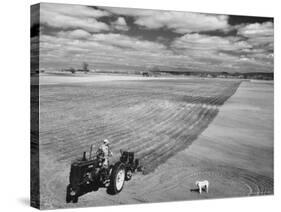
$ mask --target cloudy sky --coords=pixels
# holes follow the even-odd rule
[[[90,63],[90,69],[119,70],[140,70],[158,66],[163,69],[205,71],[254,72],[273,72],[273,19],[269,18],[238,16],[220,15],[184,12],[100,7],[92,7],[76,5],[54,4],[43,3],[40,7],[40,67],[46,69],[57,69],[73,67],[78,68],[83,61]],[[33,39],[37,36],[33,29],[38,25],[34,21],[31,32]]]

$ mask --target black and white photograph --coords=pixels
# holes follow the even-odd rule
[[[54,3],[40,3],[30,6],[30,82],[31,128],[30,132],[31,148],[31,206],[42,209],[69,208],[213,199],[224,198],[274,195],[274,17],[204,13],[193,11],[180,11]]]

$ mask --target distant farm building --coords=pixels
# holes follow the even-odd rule
[[[145,77],[149,77],[150,75],[150,73],[148,72],[142,72],[142,76]]]
[[[72,68],[64,69],[60,70],[63,72],[70,72],[74,74],[74,73],[78,72],[82,72],[87,73],[91,71],[88,69],[88,67],[89,65],[85,62],[83,62],[82,65],[82,69],[75,69],[71,67]]]

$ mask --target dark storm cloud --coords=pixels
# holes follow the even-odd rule
[[[235,26],[236,25],[244,24],[259,23],[269,22],[273,22],[273,18],[271,17],[264,17],[248,16],[243,16],[229,15],[228,23],[231,25]]]

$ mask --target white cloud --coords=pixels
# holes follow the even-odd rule
[[[127,31],[129,30],[129,26],[128,28],[126,21],[123,17],[118,17],[118,19],[114,22],[112,24],[113,28],[114,28],[121,31]]]
[[[253,48],[249,49],[247,51],[243,51],[249,54],[247,55],[252,59],[261,63],[264,63],[261,65],[266,65],[270,66],[271,71],[273,68],[273,63],[274,35],[274,30],[273,23],[271,22],[266,22],[262,23],[258,23],[242,25],[238,26],[238,34],[247,38],[247,42],[253,46]]]
[[[216,16],[212,15],[208,15],[196,13],[171,12],[159,12],[154,15],[148,16],[143,16],[138,18],[135,23],[150,29],[155,29],[159,28],[164,27],[170,28],[176,32],[181,33],[196,32],[203,31],[220,29],[224,29],[228,26],[227,21],[227,16],[222,16],[218,15]]]
[[[84,30],[78,29],[77,30],[69,31],[62,31],[58,32],[58,36],[61,37],[76,39],[85,39],[90,37],[91,35],[90,33]]]
[[[196,33],[192,34],[187,34],[183,36],[178,38],[172,43],[172,47],[176,49],[182,49],[187,51],[200,51],[202,55],[205,52],[218,52],[223,50],[224,51],[236,51],[241,50],[247,48],[251,48],[251,45],[244,41],[240,41],[239,38],[235,37],[224,37],[214,36],[204,35]]]
[[[230,29],[228,23],[228,16],[166,11],[160,11],[133,9],[113,8],[106,8],[108,11],[77,5],[42,4],[41,9],[41,22],[47,25],[58,28],[46,35],[42,33],[40,37],[40,61],[43,64],[55,65],[61,67],[80,65],[82,61],[87,61],[95,66],[95,64],[123,65],[147,67],[157,65],[171,67],[171,66],[198,70],[220,71],[225,70],[235,71],[268,70],[272,70],[273,66],[273,24],[269,22],[261,24],[247,24],[236,26],[239,36],[231,36],[225,37],[202,34],[197,32],[209,30],[225,30]],[[182,33],[183,35],[174,39],[168,47],[161,43],[160,39],[153,41],[145,40],[127,35],[121,33],[127,31],[129,27],[123,14],[133,16],[135,24],[147,29],[154,29],[165,28],[175,32]],[[105,16],[110,16],[111,12],[119,15],[117,19],[109,24],[97,20],[97,18]],[[107,33],[114,30],[118,30],[118,33]]]
[[[196,67],[208,67],[208,70],[223,70],[248,72],[255,71],[265,71],[272,70],[273,64],[273,56],[261,48],[254,48],[253,43],[249,40],[242,40],[238,37],[234,37],[230,36],[226,37],[213,36],[205,35],[195,33],[193,34],[187,34],[183,36],[178,38],[171,44],[177,54],[187,55],[192,58],[193,62],[194,60],[202,63]]]
[[[147,64],[161,64],[161,60],[168,56],[169,52],[164,45],[154,42],[146,41],[120,34],[115,33],[101,34],[93,34],[82,39],[78,38],[74,39],[72,35],[77,34],[77,31],[70,31],[64,32],[60,31],[56,36],[41,35],[40,40],[40,52],[42,63],[47,64],[47,63],[54,64],[62,64],[59,66],[65,66],[70,63],[75,63],[80,64],[82,59],[90,62],[94,64],[104,63],[107,64],[117,64],[124,65],[124,63],[134,66],[144,66]],[[79,35],[84,33],[79,31]]]
[[[142,26],[149,29],[156,29],[164,27],[171,29],[176,32],[181,33],[195,32],[213,30],[221,29],[224,30],[229,27],[228,22],[228,16],[224,15],[216,15],[196,13],[187,12],[165,11],[153,10],[149,10],[133,9],[104,7],[104,9],[116,14],[133,16],[135,19],[135,24]]]
[[[263,23],[258,23],[243,25],[238,28],[238,35],[241,35],[248,38],[248,42],[255,46],[267,45],[269,47],[268,50],[273,50],[273,44],[274,40],[273,35],[274,37],[274,32],[273,23],[271,22],[267,22]]]
[[[238,34],[241,35],[248,37],[252,37],[263,36],[263,37],[268,36],[273,36],[273,23],[271,22],[266,22],[264,23],[257,23],[244,25],[240,28],[238,30]]]
[[[44,11],[48,11],[63,15],[69,16],[80,17],[84,18],[85,17],[89,17],[97,18],[110,15],[108,12],[91,8],[86,6],[80,5],[62,4],[42,3],[40,5],[40,9]]]
[[[147,67],[157,65],[171,67],[171,66],[198,70],[219,71],[225,70],[234,71],[261,71],[272,70],[272,57],[269,58],[265,57],[262,51],[257,51],[250,53],[246,51],[244,56],[241,49],[247,47],[249,44],[240,41],[236,38],[231,37],[225,38],[197,34],[185,35],[178,38],[175,42],[170,45],[174,52],[166,48],[166,46],[160,43],[142,40],[132,37],[116,33],[102,33],[89,35],[85,32],[85,38],[78,38],[74,39],[72,35],[84,35],[83,31],[68,31],[66,32],[59,32],[57,36],[52,36],[42,35],[40,38],[40,52],[42,64],[56,64],[60,67],[68,67],[71,63],[75,68],[75,64],[79,67],[82,61],[89,61],[93,68],[98,64],[107,64],[107,66],[122,65]],[[220,50],[230,51],[240,53],[236,56],[221,52]]]
[[[85,6],[75,5],[53,4],[45,4],[43,3],[40,8],[41,13],[40,16],[40,22],[46,24],[50,26],[59,28],[64,29],[76,29],[78,28],[86,30],[90,32],[95,32],[106,31],[110,30],[109,26],[102,22],[97,21],[96,18],[108,15],[108,12],[93,9]]]
[[[162,44],[154,42],[142,40],[124,35],[115,33],[109,33],[107,34],[94,34],[91,38],[90,40],[117,47],[127,49],[133,49],[136,51],[140,51],[144,50],[148,52],[153,52],[166,49],[166,47]]]

